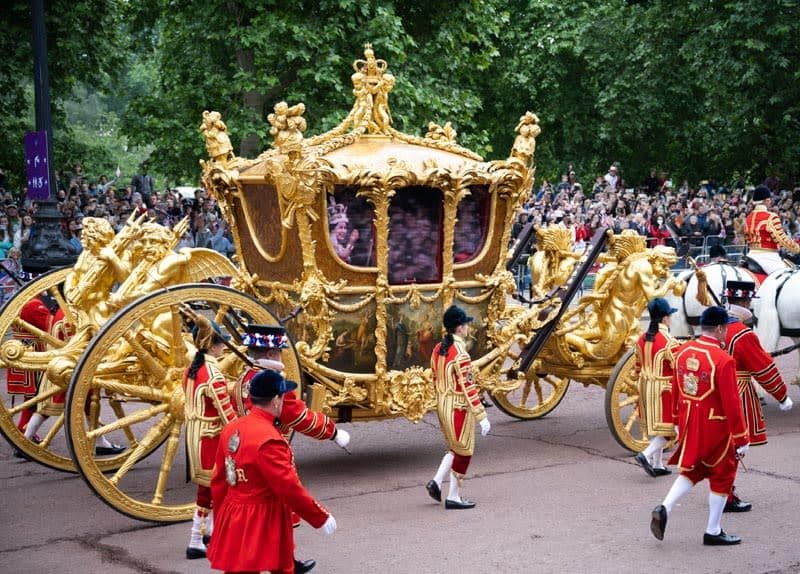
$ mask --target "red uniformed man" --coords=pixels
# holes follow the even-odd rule
[[[775,213],[768,211],[768,206],[771,201],[771,191],[765,186],[759,186],[754,190],[753,199],[755,206],[752,212],[747,215],[745,222],[746,241],[749,248],[748,256],[760,264],[765,273],[769,274],[774,271],[786,268],[787,264],[780,256],[778,249],[782,248],[793,254],[800,253],[800,246],[789,238],[784,231],[779,217]]]
[[[283,397],[283,408],[279,418],[279,423],[283,432],[287,435],[294,431],[319,440],[333,440],[341,447],[346,447],[351,437],[345,430],[337,428],[332,420],[323,413],[310,410],[293,390]],[[249,325],[241,340],[248,348],[248,353],[254,361],[257,367],[283,372],[282,351],[290,347],[285,328],[279,326],[257,325]],[[248,394],[249,382],[259,369],[248,368],[233,391],[234,406],[239,416],[244,416],[250,409],[250,402]]]
[[[297,475],[292,452],[284,436],[277,427],[276,420],[282,409],[283,395],[296,388],[296,384],[287,380],[277,371],[266,369],[256,374],[250,381],[251,412],[225,427],[222,433],[211,483],[212,494],[216,516],[216,527],[207,554],[213,569],[242,573],[269,571],[273,573],[289,574],[294,572],[293,553],[294,549],[292,517],[295,512],[315,528],[322,527],[327,535],[336,530],[336,520],[304,488]]]
[[[677,350],[673,380],[673,412],[678,432],[679,444],[669,463],[679,465],[680,473],[663,502],[652,511],[650,530],[657,539],[663,540],[668,517],[677,502],[698,482],[707,478],[710,484],[708,523],[703,539],[704,545],[732,545],[741,543],[741,538],[725,533],[721,528],[721,516],[734,481],[737,467],[736,457],[743,457],[748,448],[748,434],[741,403],[736,386],[735,361],[720,346],[724,342],[729,316],[722,307],[708,307],[700,317],[702,333],[698,339],[686,343]]]
[[[6,370],[7,392],[11,395],[21,395],[23,401],[31,398],[38,392],[39,382],[39,375],[37,371],[10,367]],[[41,297],[36,296],[25,304],[20,311],[20,320],[44,332],[50,333],[52,321],[52,313]],[[45,347],[44,343],[32,333],[15,325],[12,325],[13,338],[22,340],[26,345],[32,345],[35,351],[43,351]],[[29,422],[36,411],[35,406],[22,411],[16,427],[24,433],[29,427]],[[30,433],[29,438],[34,440],[35,430]]]
[[[670,470],[665,467],[663,461],[663,450],[668,441],[675,436],[673,416],[672,382],[674,354],[680,345],[669,333],[670,315],[677,311],[663,298],[654,298],[648,305],[650,321],[647,331],[640,336],[635,347],[636,367],[639,374],[639,406],[643,419],[642,423],[651,441],[645,449],[634,457],[649,475],[655,477],[671,474]]]
[[[475,382],[470,358],[465,346],[465,339],[468,335],[472,318],[456,305],[452,305],[444,312],[443,321],[446,332],[444,339],[435,347],[431,358],[432,372],[437,398],[437,411],[440,425],[449,449],[444,456],[434,477],[425,485],[429,494],[436,502],[441,502],[441,485],[446,475],[450,473],[450,490],[444,505],[448,509],[467,509],[475,507],[475,503],[461,498],[460,488],[474,452],[475,436],[475,421],[479,423],[482,436],[486,436],[491,428],[481,401],[479,390]]]
[[[232,392],[234,406],[239,416],[245,416],[251,409],[249,390],[250,381],[262,369],[270,369],[283,373],[282,350],[289,348],[289,341],[285,329],[279,326],[259,325],[249,325],[242,338],[242,343],[247,346],[249,354],[258,368],[248,368],[237,383]],[[297,395],[295,391],[291,390],[284,394],[282,400],[282,409],[279,415],[279,429],[288,437],[294,431],[319,440],[333,440],[339,447],[346,448],[350,440],[350,434],[343,429],[337,428],[333,421],[323,413],[311,410]],[[301,574],[309,571],[317,564],[313,559],[303,561],[295,560],[295,574]],[[299,526],[299,516],[294,522]]]
[[[237,418],[229,396],[226,381],[215,360],[222,356],[225,346],[225,336],[217,324],[201,316],[197,316],[193,334],[196,353],[193,361],[184,374],[186,430],[186,446],[188,454],[190,479],[197,484],[196,508],[194,513],[189,545],[186,551],[187,560],[206,557],[206,546],[203,540],[204,533],[211,534],[213,527],[212,505],[210,485],[220,434],[225,425]]]
[[[42,424],[50,417],[57,417],[63,413],[66,399],[66,387],[56,394],[39,402],[36,407],[36,412],[32,416],[25,431],[25,436],[30,440],[34,440]],[[66,315],[53,299],[50,308],[56,309],[54,314],[50,318],[48,333],[60,341],[67,341],[74,333],[74,328],[68,321]],[[95,455],[100,456],[115,455],[125,451],[126,447],[111,443],[105,436],[101,435],[96,438]],[[56,390],[57,385],[46,376],[42,376],[38,394],[44,394]],[[45,349],[44,344],[41,350]]]
[[[767,444],[766,424],[753,379],[779,403],[779,408],[783,411],[791,410],[793,404],[791,399],[787,394],[787,388],[773,359],[763,348],[756,334],[745,323],[751,321],[750,302],[755,290],[755,283],[743,281],[726,281],[726,295],[729,305],[729,312],[736,320],[728,326],[725,344],[725,349],[735,359],[738,390],[742,401],[745,419],[747,423],[751,446]],[[745,512],[751,510],[752,504],[741,500],[732,489],[725,507],[725,512]]]

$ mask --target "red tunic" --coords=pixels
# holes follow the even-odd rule
[[[800,245],[794,242],[785,234],[779,218],[776,214],[771,212],[763,205],[758,205],[747,216],[745,222],[745,231],[747,244],[750,248],[763,249],[775,251],[782,247],[793,253],[800,252]]]
[[[749,442],[741,401],[736,387],[735,364],[733,358],[724,351],[716,339],[704,335],[697,339],[686,343],[677,350],[673,380],[673,413],[679,428],[679,445],[670,460],[670,464],[678,464],[682,472],[692,471],[696,466],[714,467],[731,455],[731,444],[735,447],[743,446]]]
[[[9,367],[7,371],[7,390],[9,394],[19,394],[31,396],[37,392],[40,371],[36,371]],[[48,308],[38,296],[25,303],[20,312],[20,319],[33,326],[45,332],[50,332],[52,316]],[[36,351],[45,351],[45,344],[28,331],[12,325],[13,337],[33,346]]]
[[[323,413],[309,409],[293,390],[283,395],[283,404],[279,424],[285,435],[295,431],[317,440],[327,440],[333,437],[336,431],[335,423]],[[233,393],[234,406],[238,415],[243,416],[249,412],[252,406],[249,395],[249,382],[258,371],[251,368],[246,370],[237,383]]]
[[[186,429],[186,438],[190,476],[193,482],[208,487],[215,459],[220,432],[225,425],[237,418],[229,398],[226,381],[213,358],[207,355],[205,364],[200,368],[193,380],[188,378],[188,367],[184,374]]]
[[[315,528],[321,527],[330,515],[306,490],[299,480],[290,447],[276,426],[274,417],[257,407],[249,414],[226,426],[222,433],[211,483],[215,528],[207,555],[214,570],[257,572],[271,570],[292,570],[294,545],[293,541],[292,514],[293,510]]]
[[[648,435],[673,436],[674,432],[672,384],[674,354],[680,344],[670,335],[666,326],[661,326],[653,341],[646,341],[646,333],[640,336],[635,347],[636,369],[638,375],[640,390],[640,407],[647,430]]]
[[[752,379],[756,380],[763,388],[780,403],[786,398],[787,388],[772,358],[763,348],[756,334],[740,321],[728,325],[726,340],[726,349],[733,356],[736,366],[737,383],[749,432],[751,445],[758,445],[767,443],[766,425],[762,410]]]
[[[64,341],[70,338],[74,333],[74,329],[72,325],[67,322],[65,314],[63,310],[59,308],[54,315],[50,326],[49,333],[58,339]],[[47,416],[59,416],[63,411],[66,398],[67,388],[65,387],[63,391],[42,402],[37,405],[37,411],[41,414]],[[53,388],[54,384],[50,382],[48,378],[44,378],[39,392],[43,393]]]

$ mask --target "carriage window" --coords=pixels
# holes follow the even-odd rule
[[[389,252],[388,275],[390,284],[427,283],[440,282],[442,277],[442,236],[443,198],[440,190],[426,187],[411,187],[398,190],[389,207],[389,225],[388,246]]]
[[[374,208],[366,199],[356,196],[357,187],[337,187],[333,195],[328,198],[328,220],[331,244],[336,256],[344,262],[359,267],[373,267],[377,264],[375,259]]]
[[[457,206],[457,222],[454,229],[454,242],[453,257],[454,263],[463,263],[474,259],[482,249],[487,237],[490,211],[490,195],[484,187],[471,187],[470,195],[462,199]]]

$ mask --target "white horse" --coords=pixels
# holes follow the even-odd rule
[[[771,353],[777,351],[780,337],[785,336],[791,337],[795,345],[800,343],[800,268],[791,268],[774,272],[763,281],[757,291],[757,296],[751,301],[751,307],[755,317],[755,331],[765,350]],[[699,318],[705,308],[697,299],[698,281],[694,270],[687,270],[680,273],[678,277],[687,282],[687,287],[682,297],[669,293],[664,297],[679,311],[672,315],[670,329],[671,335],[681,338],[691,338],[699,333]],[[701,267],[707,276],[708,298],[712,304],[725,304],[724,292],[726,282],[730,280],[741,281],[751,281],[759,285],[760,278],[745,268],[727,263],[714,263]],[[800,368],[797,369],[793,382],[800,385]]]
[[[758,291],[758,303],[754,307],[757,325],[755,331],[765,349],[770,353],[778,350],[780,336],[790,337],[795,345],[800,344],[800,268],[790,268],[774,272],[767,277],[761,285]],[[794,378],[794,384],[800,384],[800,364]]]
[[[699,334],[699,318],[706,307],[697,300],[698,282],[695,270],[688,269],[677,276],[688,284],[682,296],[676,296],[669,292],[665,297],[678,312],[671,317],[670,333],[676,337],[689,338]],[[726,282],[730,280],[759,282],[758,277],[745,268],[727,263],[718,262],[701,267],[706,274],[708,287],[707,299],[713,304],[724,305],[724,294]]]

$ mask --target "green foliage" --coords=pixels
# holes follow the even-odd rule
[[[671,172],[676,179],[727,178],[740,171],[756,181],[773,171],[785,180],[797,179],[800,162],[800,4],[795,0],[576,1],[544,0],[386,0],[380,3],[354,0],[202,0],[78,1],[54,0],[47,3],[51,77],[56,105],[56,141],[60,163],[82,157],[90,172],[111,171],[120,160],[128,173],[148,154],[154,171],[167,177],[166,183],[196,183],[205,151],[198,128],[204,109],[221,111],[238,152],[253,154],[270,146],[266,117],[278,101],[305,102],[309,136],[329,129],[340,121],[352,103],[351,61],[362,56],[363,43],[372,42],[377,56],[386,60],[398,80],[390,100],[396,128],[421,135],[430,121],[454,123],[461,143],[491,158],[508,154],[517,120],[527,109],[538,113],[543,129],[537,149],[538,178],[555,178],[571,162],[586,185],[613,161],[618,161],[629,184],[639,183],[651,166]],[[8,32],[1,37],[0,106],[10,137],[0,151],[0,165],[12,167],[22,160],[21,132],[32,128],[28,2],[15,0],[0,7]],[[79,83],[92,87],[75,98],[82,106],[64,107]],[[85,102],[92,115],[78,113]]]
[[[76,84],[81,83],[101,91],[122,71],[126,61],[125,40],[120,2],[112,0],[49,0],[45,5],[45,21],[47,36],[49,80],[51,89],[54,145],[57,165],[66,165],[65,150],[73,149],[78,153],[72,132],[65,120],[64,103],[71,98]],[[23,137],[25,131],[34,131],[32,78],[33,74],[32,33],[30,2],[22,0],[9,0],[0,4],[0,19],[3,23],[3,32],[0,36],[0,87],[0,117],[4,118],[4,141],[0,149],[0,165],[7,169],[13,185],[21,185],[24,180]]]

